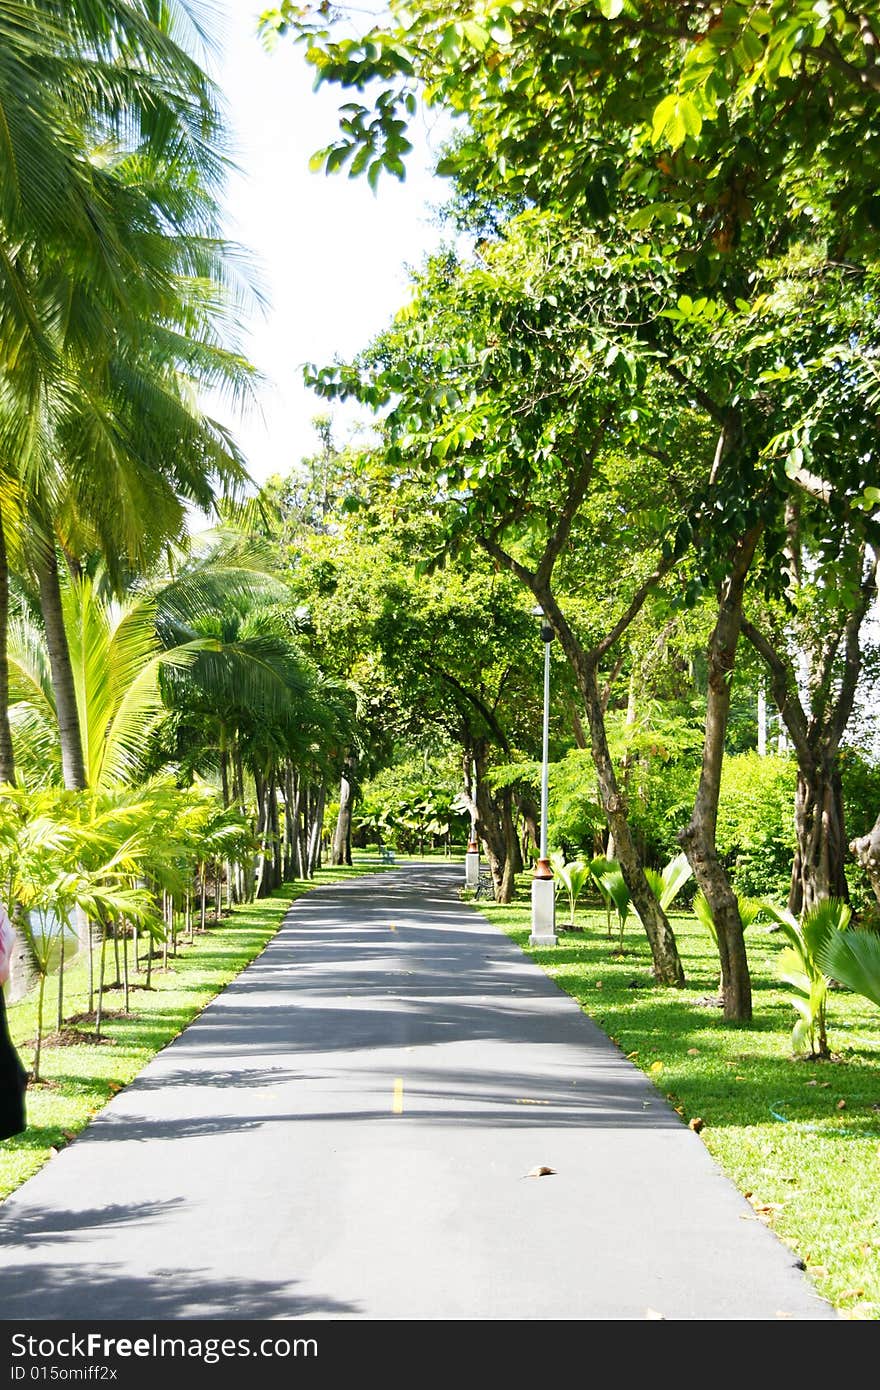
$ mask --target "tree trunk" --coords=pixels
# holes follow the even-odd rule
[[[674,934],[666,916],[648,883],[641,860],[635,845],[626,812],[626,801],[619,788],[608,744],[604,713],[596,668],[591,664],[581,671],[576,667],[579,685],[584,699],[591,736],[591,746],[601,798],[623,877],[650,944],[655,977],[663,984],[681,987],[685,984],[685,977]]]
[[[0,782],[15,786],[16,781],[13,746],[9,718],[9,676],[8,653],[9,589],[9,572],[2,513],[0,511]]]
[[[849,848],[868,877],[879,906],[880,906],[880,814],[877,818],[872,828],[866,835],[855,839],[851,842]]]
[[[16,786],[14,754],[9,717],[9,677],[8,654],[9,588],[8,560],[2,514],[0,510],[0,783]],[[27,917],[25,909],[17,903],[9,902],[9,915],[16,929],[16,938],[11,951],[7,989],[9,1001],[14,1002],[23,997],[37,982],[39,971],[30,935],[26,929]]]
[[[57,555],[53,544],[37,540],[33,553],[33,564],[38,584],[40,607],[44,625],[59,732],[64,783],[67,789],[81,790],[87,786],[87,776],[73,672],[64,620]],[[98,932],[84,911],[76,909],[77,933],[80,949],[89,949]]]
[[[9,1003],[16,1002],[33,989],[39,977],[39,967],[34,950],[33,943],[28,927],[28,918],[26,910],[19,904],[10,904],[10,916],[16,931],[16,937],[12,949],[9,980],[6,989],[6,996]]]
[[[271,863],[271,889],[277,889],[283,884],[283,849],[280,832],[277,776],[274,769],[270,776],[268,794],[268,824],[271,841],[272,852]]]
[[[257,805],[257,837],[260,841],[255,886],[255,894],[258,899],[268,895],[269,888],[266,871],[268,840],[268,809],[265,783],[259,771],[255,771],[254,776]]]
[[[565,654],[574,672],[584,704],[591,736],[591,750],[603,807],[616,848],[616,856],[633,903],[643,925],[651,950],[655,979],[664,984],[681,988],[686,982],[673,931],[664,912],[649,885],[628,823],[625,799],[619,788],[608,744],[603,700],[598,681],[598,654],[587,654],[574,635],[549,589],[535,586],[535,594],[561,642]]]
[[[505,851],[504,865],[498,901],[505,903],[512,901],[515,894],[515,882],[516,874],[522,871],[523,865],[516,823],[513,811],[513,799],[511,789],[507,788],[502,792],[501,805],[501,820]]]
[[[513,881],[510,874],[506,873],[507,857],[507,845],[498,806],[490,792],[485,775],[488,761],[488,745],[484,739],[465,752],[465,767],[471,766],[475,769],[471,795],[475,812],[475,827],[477,835],[485,847],[493,882],[496,901],[509,902],[513,894]]]
[[[796,848],[788,906],[796,914],[829,896],[849,899],[845,873],[846,839],[839,758],[840,747],[852,710],[864,656],[860,630],[876,595],[877,559],[863,543],[859,549],[860,585],[858,595],[843,615],[842,625],[825,634],[824,640],[811,654],[809,707],[803,705],[797,674],[779,639],[772,640],[753,623],[743,619],[743,631],[770,671],[773,696],[798,762],[795,810]],[[841,671],[839,680],[834,679],[836,666]],[[841,645],[844,663],[838,667]]]
[[[287,847],[285,876],[290,879],[300,879],[304,876],[300,848],[300,838],[299,829],[301,816],[300,797],[300,778],[298,772],[288,764],[285,783],[285,839]]]
[[[694,871],[694,876],[708,902],[716,927],[721,970],[721,985],[724,1015],[728,1021],[748,1022],[752,1016],[751,986],[743,929],[738,903],[726,872],[717,853],[716,834],[721,773],[729,713],[734,665],[741,625],[744,586],[762,528],[756,526],[737,542],[729,577],[722,586],[718,615],[709,641],[707,711],[701,774],[691,822],[678,836]]]
[[[335,866],[344,864],[351,865],[351,826],[353,803],[353,787],[346,770],[341,774],[340,785],[339,810],[333,837],[331,855],[331,864]]]
[[[308,870],[308,847],[310,831],[310,822],[309,818],[311,797],[310,787],[302,773],[299,778],[298,792],[299,810],[296,826],[297,849],[300,869],[300,877],[305,880],[309,877]]]
[[[314,793],[310,828],[307,849],[307,863],[308,877],[313,878],[319,865],[326,795],[326,788],[322,783]]]
[[[229,771],[228,756],[225,727],[221,725],[219,746],[221,781],[223,804],[224,808],[228,808],[230,804]]]
[[[796,915],[814,908],[822,899],[832,896],[846,901],[850,897],[844,869],[846,851],[842,789],[839,768],[835,757],[831,762],[817,761],[807,774],[799,767],[795,798],[795,826],[797,846],[793,864],[788,908]]]
[[[39,589],[40,607],[44,623],[59,730],[64,782],[68,789],[85,789],[87,778],[73,673],[64,621],[57,556],[53,545],[40,542],[35,546],[33,561]]]

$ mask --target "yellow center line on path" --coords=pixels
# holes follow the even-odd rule
[[[392,1113],[397,1114],[402,1114],[404,1109],[403,1100],[403,1078],[397,1077],[394,1082],[392,1105]]]

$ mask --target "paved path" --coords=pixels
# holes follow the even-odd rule
[[[297,903],[267,950],[65,1150],[0,1209],[0,1317],[19,1318],[643,1319],[657,1313],[670,1319],[826,1318],[834,1316],[797,1271],[794,1255],[765,1228],[650,1084],[558,988],[492,925],[456,898],[460,868],[408,868],[315,890]],[[556,1169],[555,1176],[525,1178],[540,1163]]]

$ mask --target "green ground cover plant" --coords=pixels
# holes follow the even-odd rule
[[[791,1039],[793,1016],[789,993],[777,974],[778,958],[786,943],[761,922],[750,928],[748,945],[755,997],[755,1019],[749,1027],[725,1024],[717,1006],[718,962],[712,942],[691,913],[673,913],[672,921],[688,977],[685,990],[670,990],[654,985],[648,942],[634,931],[625,939],[623,954],[607,939],[604,909],[587,905],[576,912],[577,933],[560,930],[557,948],[529,950],[528,881],[523,877],[511,905],[480,904],[481,911],[504,930],[578,1003],[660,1090],[752,1204],[752,1218],[768,1224],[803,1263],[817,1290],[849,1318],[880,1319],[880,1013],[868,999],[834,988],[828,996],[828,1061],[794,1056]]]

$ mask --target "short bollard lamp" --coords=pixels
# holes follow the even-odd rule
[[[532,609],[532,616],[541,619],[541,637],[544,644],[544,676],[540,840],[539,857],[534,870],[531,892],[532,907],[530,945],[546,947],[558,945],[555,930],[555,895],[553,873],[548,854],[549,723],[550,669],[550,646],[555,635],[540,605]]]

